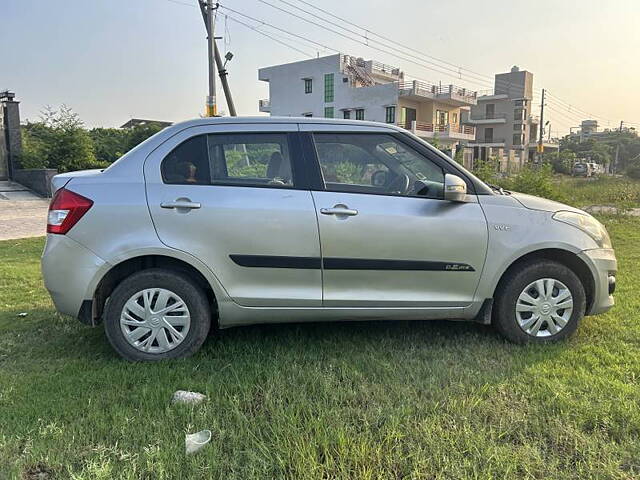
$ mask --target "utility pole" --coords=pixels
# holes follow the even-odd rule
[[[545,95],[545,89],[542,89],[541,100],[540,118],[539,125],[539,129],[538,154],[538,162],[542,164],[542,156],[544,148],[543,146],[544,122],[544,117]]]
[[[217,116],[217,109],[215,89],[215,68],[217,67],[230,115],[237,116],[227,77],[226,62],[223,62],[216,44],[216,39],[214,33],[214,21],[212,12],[217,6],[213,9],[212,0],[198,0],[208,37],[209,90],[209,95],[207,98],[207,116]],[[226,61],[230,61],[233,55],[229,52],[225,56]],[[210,111],[210,106],[214,107]],[[212,62],[215,61],[215,66]]]
[[[206,0],[206,4],[208,43],[208,55],[209,77],[209,93],[206,104],[206,113],[208,117],[213,117],[218,116],[216,100],[216,84],[215,86],[216,67],[214,62],[215,42],[215,30],[214,7],[213,0]]]
[[[618,141],[616,147],[615,158],[613,168],[613,172],[611,173],[617,173],[619,156],[621,138],[624,121],[621,120],[619,130]]]

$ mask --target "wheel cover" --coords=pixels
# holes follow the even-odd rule
[[[573,311],[573,299],[571,291],[561,281],[551,278],[542,278],[531,283],[525,288],[518,297],[516,304],[516,319],[521,329],[526,333],[534,337],[546,337],[558,334],[568,323]]]
[[[120,318],[120,327],[126,341],[136,349],[146,353],[158,354],[167,352],[174,349],[183,342],[189,332],[191,321],[190,313],[186,304],[179,296],[170,290],[159,288],[149,288],[136,293],[128,299],[122,310]]]

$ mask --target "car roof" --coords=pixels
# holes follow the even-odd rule
[[[380,122],[344,119],[335,119],[316,117],[290,117],[268,116],[242,116],[232,117],[229,116],[225,117],[208,117],[189,120],[177,123],[168,128],[173,129],[178,126],[181,129],[188,127],[221,124],[236,124],[241,123],[254,124],[258,123],[271,124],[293,123],[300,124],[346,125],[385,128],[402,131],[403,129],[394,125]]]

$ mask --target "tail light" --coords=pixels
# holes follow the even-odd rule
[[[82,217],[93,205],[93,201],[69,190],[62,188],[55,192],[49,207],[48,216],[47,232],[57,234],[66,234]]]

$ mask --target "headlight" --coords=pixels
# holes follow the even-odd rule
[[[592,216],[568,211],[558,211],[553,215],[553,219],[563,222],[576,227],[582,230],[594,239],[600,248],[612,248],[610,238],[604,226]]]

